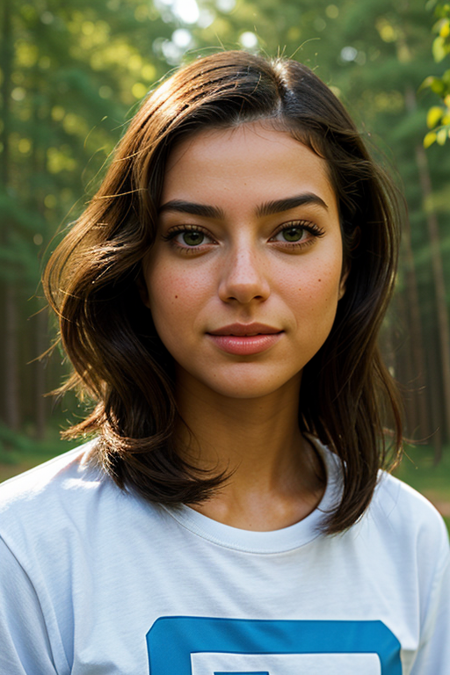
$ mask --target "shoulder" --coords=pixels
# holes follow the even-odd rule
[[[404,526],[410,524],[415,531],[419,531],[424,527],[445,531],[445,525],[441,516],[435,507],[424,496],[402,481],[388,473],[381,470],[373,498],[373,509],[381,517],[393,525],[400,524]]]
[[[408,539],[412,540],[421,539],[434,541],[438,540],[442,542],[443,550],[448,549],[448,538],[447,529],[442,517],[435,507],[424,496],[402,481],[385,471],[380,471],[375,489],[369,507],[358,523],[354,526],[359,532],[361,524],[364,528],[369,528],[373,536],[376,532],[388,539],[391,537],[396,540]],[[343,483],[342,460],[334,453],[312,436],[308,435],[325,463],[328,480],[327,492],[331,493],[331,504],[337,505],[341,499]]]
[[[88,460],[95,442],[89,442],[4,482],[0,486],[0,523],[4,522],[11,510],[32,508],[37,503],[54,500],[63,491],[68,493],[77,488],[85,487],[93,481],[100,479],[100,470],[95,468]]]
[[[68,452],[12,479],[0,485],[0,537],[14,550],[18,551],[28,547],[34,541],[51,549],[58,538],[69,538],[93,528],[101,520],[105,527],[114,529],[114,520],[121,509],[126,511],[126,505],[134,501],[129,493],[120,490],[101,468],[92,461],[93,441]]]
[[[442,517],[434,506],[422,495],[408,485],[388,473],[381,472],[370,507],[366,516],[369,523],[382,533],[384,538],[392,548],[405,556],[415,553],[414,557],[418,562],[433,559],[437,566],[449,564],[450,550],[447,529]]]
[[[158,555],[174,528],[173,519],[165,510],[148,502],[134,492],[120,489],[98,464],[91,460],[93,445],[87,444],[0,485],[0,590],[9,583],[8,569],[12,569],[30,583],[41,598],[51,594],[57,604],[60,597],[65,597],[69,606],[75,587],[88,588],[91,576],[103,571],[115,569],[119,579],[123,571],[117,560],[125,560],[130,569],[141,554],[147,559]]]

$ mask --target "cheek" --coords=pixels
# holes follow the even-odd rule
[[[174,318],[179,310],[183,305],[185,301],[185,291],[181,282],[177,275],[170,272],[165,273],[156,269],[147,278],[148,300],[148,305],[152,313],[155,323],[164,320],[170,320]]]
[[[171,341],[175,334],[179,335],[181,329],[194,322],[204,303],[205,289],[198,275],[194,273],[187,275],[174,269],[173,265],[158,264],[146,276],[148,295],[148,306],[151,310],[156,329],[163,342]]]
[[[289,277],[285,276],[282,283],[284,296],[292,299],[296,308],[296,312],[301,314],[307,311],[309,315],[320,316],[328,310],[335,311],[337,302],[340,296],[341,280],[341,267],[340,262],[333,259],[327,264],[314,264],[302,267],[297,273]]]

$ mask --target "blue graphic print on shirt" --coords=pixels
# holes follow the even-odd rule
[[[381,675],[402,675],[399,641],[386,625],[380,621],[330,621],[229,619],[185,616],[175,617],[168,616],[157,619],[147,634],[148,657],[151,675],[192,675],[191,654],[210,652],[247,655],[340,654],[376,654],[380,661]],[[228,673],[223,675],[257,675],[253,670],[245,673]]]

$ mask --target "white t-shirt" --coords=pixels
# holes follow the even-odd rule
[[[338,495],[340,471],[338,459],[322,447],[328,475],[327,489],[319,508],[299,523],[281,530],[266,532],[244,531],[218,523],[185,506],[176,509],[152,505],[140,497],[120,490],[106,475],[85,461],[86,445],[0,485],[0,673],[7,675],[216,675],[450,675],[450,559],[448,539],[444,523],[433,507],[415,491],[389,475],[382,476],[367,514],[347,532],[332,537],[318,533],[317,526]]]

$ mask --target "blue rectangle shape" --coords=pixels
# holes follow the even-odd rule
[[[402,675],[401,646],[397,636],[380,620],[268,620],[181,616],[167,616],[157,619],[147,634],[149,668],[151,675],[192,675],[191,653],[214,652],[226,654],[270,655],[279,654],[376,654],[380,661],[381,675]]]

